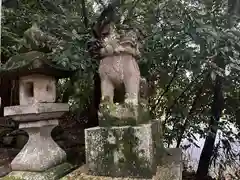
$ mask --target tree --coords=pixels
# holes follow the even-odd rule
[[[213,72],[214,76],[215,76],[213,80],[214,84],[213,85],[213,95],[214,93],[213,100],[211,110],[212,111],[211,115],[211,119],[209,123],[209,129],[202,152],[200,158],[197,173],[197,177],[202,178],[208,174],[212,156],[213,158],[214,149],[214,145],[217,133],[218,127],[219,122],[222,115],[222,112],[224,108],[224,98],[223,85],[224,81],[222,76]],[[226,59],[224,59],[224,55],[229,54],[227,55],[232,55],[234,54],[233,49],[229,51],[222,52],[220,48],[220,52],[217,52],[217,54],[214,58],[213,63],[214,61],[216,65],[222,69],[225,69],[226,65]],[[229,28],[230,29],[234,26],[234,22],[229,22],[229,27],[225,28],[225,29]],[[233,10],[228,11],[229,14],[235,14],[231,12],[236,10],[232,8],[231,4],[229,9]],[[231,21],[232,18],[230,16],[230,21]]]

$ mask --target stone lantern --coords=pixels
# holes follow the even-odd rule
[[[8,175],[25,179],[57,179],[69,172],[72,168],[72,166],[66,162],[66,154],[54,141],[51,136],[51,132],[54,127],[58,126],[58,120],[65,112],[69,111],[69,105],[66,103],[56,103],[56,80],[62,78],[70,76],[71,72],[61,67],[54,65],[49,61],[44,53],[36,51],[32,51],[30,52],[14,56],[6,63],[0,73],[1,76],[19,80],[19,97],[20,105],[5,107],[4,110],[4,116],[11,118],[15,121],[19,122],[19,128],[27,132],[30,138],[23,148],[11,163],[12,172]]]

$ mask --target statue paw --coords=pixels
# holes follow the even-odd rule
[[[138,101],[139,100],[135,99],[126,98],[125,101],[126,104],[130,104],[136,106],[138,105]]]
[[[132,94],[126,93],[125,96],[125,101],[123,101],[127,104],[131,104],[137,106],[138,104],[138,98],[137,94],[133,94],[132,92]]]
[[[125,50],[122,46],[118,46],[114,51],[116,52],[114,53],[120,53],[124,51]]]
[[[102,96],[101,99],[101,104],[107,104],[105,103],[109,104],[107,103],[113,103],[113,102],[109,96]]]

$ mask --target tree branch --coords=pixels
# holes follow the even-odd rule
[[[89,23],[88,16],[87,15],[87,11],[86,7],[85,0],[82,0],[82,14],[84,22],[85,27],[87,30]]]
[[[174,101],[172,104],[168,109],[166,115],[166,117],[163,123],[163,131],[164,133],[165,126],[167,122],[167,120],[171,117],[170,115],[171,111],[173,108],[177,103],[179,99],[183,97],[186,91],[195,83],[198,78],[206,72],[207,71],[203,71],[203,72],[197,75],[192,82],[188,84],[188,85],[182,92]]]
[[[192,115],[196,107],[196,105],[199,99],[201,94],[202,94],[204,86],[206,82],[208,75],[205,76],[207,77],[205,77],[202,85],[198,90],[195,97],[190,110],[186,118],[185,118],[183,126],[181,127],[180,134],[178,137],[177,142],[176,148],[178,148],[179,147],[185,131],[189,125],[189,120],[188,122],[189,116],[191,116]]]
[[[102,5],[104,10],[106,7],[105,2],[104,4],[103,0],[96,0],[97,3],[101,4],[101,7]]]
[[[168,92],[173,81],[176,77],[177,74],[177,70],[180,62],[180,58],[177,62],[177,64],[176,64],[173,72],[173,76],[167,86],[165,90],[162,94],[157,102],[153,107],[154,108],[151,108],[155,110],[160,102],[161,98]],[[170,47],[166,50],[163,56],[163,59],[167,59],[169,55],[169,52],[172,51],[173,47],[179,43],[180,43],[180,41],[182,40],[178,39],[176,41],[172,43]]]
[[[177,74],[178,67],[180,63],[180,60],[178,60],[173,71],[173,75],[171,79],[167,85],[164,91],[160,96],[160,97],[157,102],[153,108],[154,109],[156,109],[160,102],[163,96],[169,91],[170,87],[173,82],[174,79],[176,78]]]
[[[213,86],[213,100],[211,110],[211,115],[209,124],[209,128],[205,141],[200,157],[196,175],[197,179],[202,179],[202,177],[204,177],[208,174],[211,160],[214,150],[214,143],[215,141],[218,128],[218,124],[221,116],[222,115],[222,111],[224,107],[223,85],[223,79],[221,76],[217,75],[215,82]],[[222,61],[218,61],[222,63],[224,62]],[[221,63],[220,66],[222,65],[223,66]]]
[[[133,4],[133,5],[129,11],[128,12],[128,13],[124,19],[123,23],[121,24],[124,24],[128,21],[130,16],[132,15],[133,11],[140,0],[136,0]]]

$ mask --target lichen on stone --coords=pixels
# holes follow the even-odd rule
[[[5,176],[7,177],[3,177],[2,180],[25,180],[25,179],[18,177],[11,177]]]
[[[100,104],[99,111],[99,122],[100,126],[104,126],[127,125],[136,125],[144,123],[151,121],[150,114],[146,104],[142,102],[137,105],[135,105],[131,103],[125,103],[121,104],[108,102],[109,101],[105,101]]]
[[[68,163],[62,163],[64,164],[60,164],[54,167],[42,172],[21,171],[13,171],[2,179],[5,180],[57,180],[69,173],[74,169],[74,167]]]

